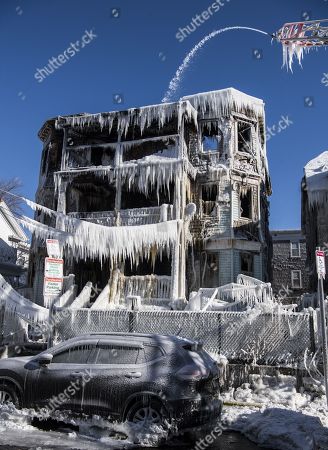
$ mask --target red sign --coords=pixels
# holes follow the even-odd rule
[[[316,250],[316,264],[317,268],[318,278],[325,278],[326,273],[325,260],[325,252],[321,250]]]

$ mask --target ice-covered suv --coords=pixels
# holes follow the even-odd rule
[[[36,356],[11,358],[0,361],[0,402],[12,402],[19,407],[26,407],[69,410],[75,413],[96,414],[123,421],[129,421],[144,426],[155,424],[166,424],[173,420],[180,430],[208,424],[218,419],[221,411],[221,402],[218,398],[218,371],[216,363],[202,347],[196,342],[173,336],[127,333],[105,333],[79,336],[64,342],[45,351]]]

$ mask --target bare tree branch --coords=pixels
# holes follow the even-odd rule
[[[11,211],[15,214],[22,214],[22,200],[18,197],[11,195],[6,192],[9,192],[20,196],[19,191],[22,185],[20,178],[12,178],[7,180],[0,179],[0,200],[4,200],[7,205]]]

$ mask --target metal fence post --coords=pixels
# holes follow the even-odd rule
[[[1,347],[4,343],[4,328],[5,310],[5,304],[2,304],[0,308],[0,345]]]
[[[55,305],[58,300],[59,300],[60,296],[57,296],[52,298],[49,307],[48,326],[49,331],[48,329],[49,334],[48,335],[48,339],[47,348],[49,348],[53,346],[54,319],[54,315]]]
[[[222,317],[221,313],[218,313],[218,331],[217,335],[218,341],[218,348],[219,354],[221,354],[222,344]]]
[[[310,350],[312,354],[314,354],[316,350],[316,340],[315,336],[314,319],[314,311],[310,310],[309,313],[309,325],[310,343]]]

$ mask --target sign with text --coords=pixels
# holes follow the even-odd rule
[[[326,273],[325,260],[325,252],[321,250],[316,250],[316,262],[318,277],[319,279],[324,278],[325,278]]]
[[[49,257],[56,258],[60,258],[60,252],[59,241],[55,239],[47,239],[46,242],[47,252]]]
[[[45,277],[44,280],[44,295],[49,296],[56,296],[61,294],[63,284],[63,280],[59,278],[55,278]]]
[[[45,257],[45,277],[55,278],[62,279],[63,277],[63,259],[60,259],[47,257],[46,259]]]

